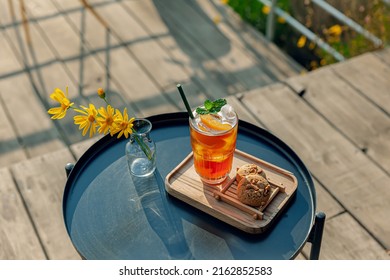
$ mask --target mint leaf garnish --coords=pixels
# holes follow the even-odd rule
[[[227,103],[226,99],[218,99],[214,101],[207,100],[204,102],[204,106],[205,108],[198,107],[196,110],[197,113],[202,115],[205,114],[214,114],[219,112],[223,106],[227,104]]]
[[[207,111],[209,110],[203,109],[205,108],[198,107],[196,110],[197,113],[201,115],[206,114],[210,113]]]
[[[207,100],[204,102],[204,106],[206,110],[210,111],[213,107],[213,102],[209,100]]]

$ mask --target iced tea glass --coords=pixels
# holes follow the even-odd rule
[[[213,114],[212,118],[216,117],[216,122],[221,121],[222,126],[215,129],[214,123],[211,128],[208,126],[209,122],[205,123],[200,119],[203,118],[194,111],[194,119],[189,118],[190,128],[190,136],[195,169],[203,182],[214,185],[223,182],[231,171],[236,144],[238,124],[238,119],[234,110],[230,112],[230,116],[228,119],[222,118],[220,113],[218,113],[219,117]]]

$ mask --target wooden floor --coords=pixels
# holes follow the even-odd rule
[[[176,83],[182,83],[191,104],[195,107],[208,98],[226,97],[237,110],[241,118],[272,131],[294,149],[312,172],[317,192],[318,210],[326,213],[327,217],[320,259],[389,259],[390,235],[390,49],[364,55],[302,75],[300,67],[238,18],[230,9],[216,0],[175,1],[171,0],[86,1],[72,0],[30,1],[0,0],[0,249],[0,259],[79,259],[65,231],[62,216],[62,193],[66,179],[64,168],[66,163],[76,161],[97,138],[86,140],[73,124],[71,116],[57,122],[51,120],[46,111],[53,103],[48,98],[54,88],[69,86],[69,98],[79,104],[100,103],[95,91],[99,87],[105,88],[113,105],[120,108],[127,107],[132,115],[145,116],[185,110],[176,89]],[[297,259],[307,259],[309,248],[308,244]]]

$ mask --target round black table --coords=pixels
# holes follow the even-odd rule
[[[189,135],[188,118],[187,113],[172,113],[148,118],[153,124],[151,135],[157,146],[157,169],[152,176],[145,178],[135,178],[130,175],[125,156],[125,145],[128,140],[105,136],[87,150],[74,166],[70,173],[64,190],[63,207],[65,225],[73,245],[84,259],[267,259],[290,259],[295,257],[306,243],[314,223],[316,203],[315,192],[310,173],[294,151],[274,135],[258,127],[244,121],[240,121],[236,148],[292,172],[298,180],[298,188],[289,205],[266,232],[254,235],[244,232],[216,219],[169,195],[165,190],[164,182],[166,175],[184,159],[191,151]]]

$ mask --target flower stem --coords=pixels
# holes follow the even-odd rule
[[[134,137],[135,141],[138,143],[142,150],[145,154],[147,156],[148,160],[151,160],[152,158],[152,153],[149,147],[146,143],[142,141],[136,133],[137,133],[133,128],[132,130],[134,134],[135,132]]]

